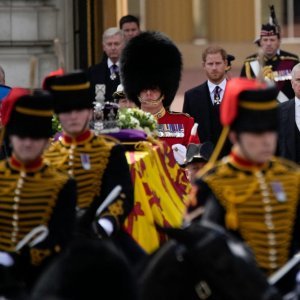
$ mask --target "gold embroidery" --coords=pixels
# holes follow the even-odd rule
[[[31,263],[36,266],[40,265],[45,258],[51,255],[51,253],[50,249],[42,249],[32,248],[31,250],[30,248]]]

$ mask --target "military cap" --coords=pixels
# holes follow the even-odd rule
[[[193,162],[208,162],[210,157],[212,153],[214,148],[213,144],[209,141],[199,144],[192,143],[188,144],[186,154],[185,163],[186,165]]]
[[[167,109],[171,105],[179,86],[182,68],[182,57],[180,52],[174,43],[166,36],[163,33],[146,31],[140,34],[129,41],[121,53],[120,66],[121,80],[124,86],[124,90],[127,98],[133,101],[140,107],[138,96],[142,90],[154,88],[159,88],[164,96],[163,104]]]
[[[255,79],[239,78],[232,78],[227,84],[220,110],[221,122],[223,126],[229,126],[233,129],[239,132],[253,132],[276,131],[278,128],[278,104],[276,100],[278,92],[274,85],[270,86]]]
[[[116,91],[113,94],[113,99],[117,102],[121,99],[127,98],[126,97],[126,96],[124,92],[124,89],[122,84],[119,84]]]
[[[42,138],[47,138],[52,136],[52,118],[54,113],[53,106],[53,98],[49,92],[41,90],[32,90],[21,88],[12,88],[8,95],[3,99],[1,108],[2,124],[5,128],[8,135],[17,135],[21,137]]]
[[[93,109],[93,95],[87,75],[84,71],[80,70],[79,70],[61,75],[53,76],[46,78],[43,85],[45,89],[50,91],[54,98],[54,108],[56,113],[68,112],[74,110],[89,109]]]
[[[265,24],[262,24],[260,36],[268,36],[277,35],[280,39],[280,27],[277,20],[275,12],[274,5],[270,5],[272,6],[269,6],[270,12],[269,22]]]

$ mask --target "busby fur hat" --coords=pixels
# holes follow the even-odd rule
[[[166,36],[159,32],[154,32],[146,31],[130,40],[123,50],[121,55],[120,64],[121,80],[124,86],[124,91],[128,98],[140,106],[138,98],[139,93],[143,90],[146,89],[158,87],[164,96],[163,105],[167,108],[170,106],[178,89],[181,77],[182,63],[182,57],[180,52],[174,43]]]
[[[56,76],[51,76],[46,78],[43,85],[45,89],[50,91],[54,98],[54,108],[56,113],[68,112],[74,110],[89,109],[93,109],[93,103],[94,99],[93,95],[87,75],[84,71],[80,70],[75,71],[70,73]]]
[[[275,86],[269,86],[265,83],[259,82],[258,80],[242,78],[234,78],[228,82],[220,110],[221,118],[221,122],[223,126],[229,126],[234,130],[238,132],[255,132],[257,133],[267,131],[277,131],[278,127],[278,104],[276,99],[278,92]]]
[[[3,100],[1,108],[2,124],[5,128],[8,135],[17,135],[21,137],[42,138],[47,138],[52,136],[52,118],[54,113],[53,108],[53,98],[47,91],[37,90],[32,91],[28,89],[20,88],[12,88],[9,94]]]

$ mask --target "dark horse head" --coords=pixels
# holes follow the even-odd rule
[[[107,239],[102,240],[98,239],[81,238],[72,243],[49,267],[42,275],[38,281],[32,292],[30,300],[51,299],[55,299],[59,300],[68,299],[76,300],[89,299],[119,299],[132,300],[136,299],[136,287],[134,278],[129,265],[125,257],[119,250],[111,240]]]
[[[184,229],[164,229],[171,239],[152,256],[150,261],[143,270],[142,274],[139,278],[140,295],[142,300],[174,300],[185,299],[194,300],[198,299],[221,300],[273,300],[282,298],[273,287],[269,285],[267,279],[257,266],[250,250],[243,244],[232,237],[222,229],[212,224],[204,222],[200,224],[195,223]]]

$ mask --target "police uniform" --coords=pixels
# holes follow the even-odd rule
[[[197,205],[205,205],[205,210],[201,220],[210,220],[223,226],[248,244],[253,252],[259,267],[268,275],[272,274],[286,263],[292,255],[299,250],[299,223],[300,217],[299,213],[300,173],[298,167],[292,162],[275,157],[263,164],[256,164],[239,156],[233,148],[231,154],[214,165],[207,168],[196,181],[196,191]],[[277,115],[278,111],[276,97],[277,91],[275,87],[265,88],[257,82],[241,78],[231,80],[228,87],[229,92],[225,95],[221,109],[221,120],[224,127],[230,126],[237,133],[249,132],[256,133],[271,131],[275,132],[278,126]],[[229,114],[228,110],[237,112]],[[237,105],[237,110],[232,106]]]
[[[97,227],[96,231],[100,234],[104,233],[98,222],[92,222],[96,219],[105,219],[110,221],[113,227],[113,232],[119,231],[125,219],[132,208],[133,204],[133,189],[128,166],[123,147],[114,140],[108,137],[102,136],[97,136],[89,129],[84,132],[75,138],[63,133],[57,141],[53,142],[51,146],[45,155],[46,159],[50,160],[53,165],[59,169],[67,172],[76,179],[78,189],[78,199],[77,206],[79,211],[85,211],[84,216],[81,220],[81,225],[86,226],[93,224]],[[54,96],[56,113],[68,112],[74,110],[91,109],[93,106],[89,83],[84,72],[78,71],[60,76],[50,77],[46,83],[46,87],[51,91]],[[112,203],[105,208],[97,218],[95,215],[98,208],[109,194],[119,185],[121,191],[115,195]]]
[[[186,146],[189,144],[191,133],[194,123],[194,119],[187,114],[186,113],[167,111],[163,107],[161,111],[154,115],[156,117],[158,124],[158,135],[159,139],[163,140],[170,146],[177,144],[181,144]],[[198,142],[199,144],[199,139],[197,135]]]
[[[15,156],[13,151],[11,156],[0,162],[0,237],[0,250],[19,255],[24,259],[24,265],[29,267],[25,271],[25,280],[30,283],[41,271],[48,261],[65,247],[71,236],[74,228],[76,197],[76,186],[74,181],[67,175],[46,164],[41,157],[26,165]],[[48,138],[52,135],[52,128],[53,102],[48,92],[40,91],[32,91],[21,88],[13,88],[2,104],[1,112],[3,125],[8,136],[15,135],[22,138],[28,137],[33,139]],[[33,246],[29,243],[36,237],[37,232],[46,235]]]

